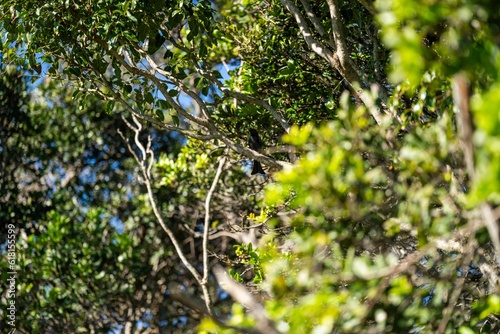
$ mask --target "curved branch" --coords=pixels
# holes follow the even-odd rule
[[[159,78],[155,76],[155,74],[138,68],[130,64],[126,61],[124,56],[122,56],[114,49],[108,46],[108,44],[98,36],[95,36],[95,41],[108,52],[115,59],[125,68],[131,73],[140,76],[144,77],[150,80],[158,89],[162,93],[166,100],[174,109],[178,114],[186,118],[187,120],[199,125],[206,127],[208,122],[207,120],[198,117],[191,114],[185,110],[169,95],[167,90],[164,85]],[[128,51],[122,51],[126,53]]]
[[[266,316],[266,312],[263,306],[255,300],[255,299],[245,287],[233,280],[221,266],[214,267],[214,273],[221,287],[229,293],[233,299],[249,309],[249,310],[256,319],[256,323],[255,325],[259,332],[263,334],[278,334],[280,333],[275,327],[272,321]]]
[[[148,169],[149,165],[147,162],[148,157],[144,155],[140,157],[137,155],[123,135],[119,131],[119,133],[127,144],[129,151],[132,153],[140,167],[144,179],[144,183],[146,186],[148,198],[154,214],[158,222],[167,235],[181,261],[194,278],[202,290],[207,308],[210,315],[212,314],[208,289],[207,285],[203,283],[203,279],[198,272],[187,259],[174,233],[167,225],[163,219],[155,199],[153,192],[150,175]],[[144,152],[150,155],[150,158],[153,158],[153,153],[151,150],[147,151],[139,140],[139,133],[141,129],[139,125],[135,127],[128,122],[125,123],[128,125],[135,134],[135,144]],[[134,121],[137,125],[138,121],[134,120]]]
[[[208,236],[210,221],[210,202],[218,182],[227,158],[222,157],[219,162],[215,177],[209,190],[205,202],[205,215],[203,235],[202,249],[203,253],[203,277],[201,283],[206,286],[208,282],[209,269],[208,262]],[[211,305],[210,296],[207,289],[207,293],[205,296],[205,302],[207,309],[211,315]]]

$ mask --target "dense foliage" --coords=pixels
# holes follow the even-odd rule
[[[36,1],[0,0],[2,40],[0,90],[0,205],[3,282],[10,277],[8,237],[16,233],[16,297],[2,289],[2,330],[15,327],[22,333],[426,333],[494,333],[500,331],[499,265],[500,173],[500,6],[494,1],[309,0],[223,1]],[[256,129],[265,146],[259,152],[248,148],[249,129]],[[249,175],[254,158],[264,166],[266,175]],[[14,299],[16,307],[14,322],[7,307]]]

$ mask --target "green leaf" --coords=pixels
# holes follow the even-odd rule
[[[163,58],[166,59],[171,58],[173,56],[173,52],[167,49],[164,54]]]
[[[180,24],[184,17],[183,14],[179,13],[175,14],[173,16],[168,19],[167,24],[168,28],[171,29],[175,28],[176,27]],[[175,11],[173,12],[175,13]]]
[[[179,126],[180,125],[180,121],[178,116],[176,115],[171,115],[172,120],[175,126]]]
[[[74,76],[79,77],[81,76],[81,72],[79,68],[77,67],[69,67],[68,69],[69,73],[73,74]]]
[[[336,106],[336,104],[333,98],[329,98],[325,103],[325,105],[328,109],[333,110]]]
[[[151,92],[146,92],[145,97],[144,95],[144,100],[148,103],[153,104],[153,103],[155,100]]]
[[[156,113],[157,119],[161,121],[162,122],[164,121],[165,115],[164,117],[164,112],[162,110],[158,109],[156,109]]]
[[[107,113],[111,113],[113,110],[115,106],[115,102],[113,101],[107,101],[106,103],[105,101],[104,108]]]
[[[162,100],[161,99],[157,100],[158,104],[160,108],[160,109],[164,110],[168,110],[170,106],[166,100]]]

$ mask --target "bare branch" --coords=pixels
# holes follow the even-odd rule
[[[471,179],[475,179],[474,150],[472,138],[474,130],[472,119],[469,108],[469,83],[465,73],[457,74],[453,79],[453,84],[452,89],[454,103],[460,113],[460,132],[462,139],[462,144],[464,148],[464,152],[465,160],[468,172]]]
[[[148,136],[148,141],[146,149],[146,156],[150,155],[149,156],[149,162],[147,166],[144,167],[146,167],[146,171],[149,179],[151,179],[151,172],[154,161],[154,154],[151,148],[152,143],[152,139],[151,136]]]
[[[279,331],[275,327],[272,321],[266,316],[266,312],[263,306],[255,300],[255,299],[246,288],[232,279],[228,274],[225,269],[220,266],[216,266],[214,269],[214,273],[221,287],[229,293],[233,299],[244,306],[249,309],[249,310],[256,319],[256,326],[258,331],[263,334],[279,334]]]
[[[340,72],[341,66],[339,62],[338,58],[334,57],[334,53],[325,46],[319,41],[315,40],[310,30],[306,20],[300,12],[300,11],[291,0],[281,0],[281,2],[286,9],[293,15],[296,21],[300,31],[305,41],[309,47],[313,51],[326,60],[335,68]]]
[[[323,37],[326,35],[328,39],[327,42],[332,48],[335,48],[335,43],[331,36],[327,35],[325,30],[322,24],[312,9],[309,1],[307,0],[300,0],[301,3],[305,11],[307,16],[311,22],[318,33]]]
[[[341,24],[340,18],[340,14],[338,8],[336,0],[326,0],[329,7],[330,15],[331,19],[332,33],[334,40],[336,48],[336,54],[338,57],[341,65],[345,71],[349,71],[352,65],[348,56],[348,49],[345,41],[345,37],[343,32],[343,28]],[[354,74],[359,77],[358,73]]]
[[[141,152],[141,159],[140,157],[141,164],[145,162],[147,158],[146,151],[139,138],[140,132],[142,129],[142,125],[137,119],[134,115],[132,118],[136,126],[137,127],[131,128],[134,132],[134,139],[137,146]],[[149,181],[149,179],[150,179],[148,174],[146,172],[145,175]]]
[[[376,15],[377,13],[372,3],[369,3],[369,0],[358,0],[367,11],[372,15]]]
[[[147,189],[148,198],[154,214],[159,224],[166,233],[175,249],[176,252],[184,266],[185,266],[197,282],[201,289],[206,300],[205,301],[209,314],[213,314],[210,307],[210,302],[208,288],[203,282],[202,278],[198,272],[187,259],[181,247],[172,230],[165,223],[156,202],[153,192],[151,180],[148,171],[149,164],[147,162],[149,157],[145,154],[153,155],[152,149],[146,150],[143,145],[139,140],[140,123],[135,120],[134,121],[139,124],[136,128],[128,122],[127,123],[135,135],[135,143],[143,153],[143,157],[138,157],[129,144],[128,147],[131,152],[138,161],[144,178],[144,183]]]
[[[498,224],[493,211],[489,204],[485,203],[481,205],[481,211],[483,215],[484,221],[495,249],[497,254],[500,258],[500,233]]]
[[[226,161],[226,157],[222,157],[219,162],[215,177],[209,190],[205,202],[205,217],[203,235],[202,249],[203,253],[203,277],[201,283],[206,286],[208,282],[209,269],[208,262],[208,235],[210,223],[210,202],[216,187]],[[207,289],[207,295],[205,295],[205,302],[207,309],[211,314],[211,307],[210,296],[208,293]]]
[[[140,160],[137,154],[132,148],[129,142],[124,135],[120,129],[117,130],[117,131],[120,136],[124,141],[127,145],[127,147],[129,151],[132,155],[138,164],[140,165]],[[132,127],[124,117],[122,117],[122,118],[127,125],[132,129]]]
[[[453,79],[453,96],[454,102],[460,113],[460,127],[466,165],[470,177],[473,181],[475,177],[474,145],[473,140],[474,127],[472,116],[470,113],[469,104],[469,84],[468,79],[465,73],[458,73]],[[480,210],[483,216],[484,222],[496,251],[497,256],[500,256],[500,234],[499,227],[497,223],[497,219],[490,204],[484,203],[480,206]]]
[[[437,330],[438,334],[444,333],[447,325],[450,319],[454,309],[456,307],[456,303],[462,291],[465,282],[466,274],[462,273],[461,277],[457,277],[457,283],[452,293],[449,301],[447,306],[443,312],[443,317],[441,321]],[[476,243],[474,238],[470,238],[467,247],[467,252],[464,259],[463,259],[462,263],[470,263],[472,259]]]

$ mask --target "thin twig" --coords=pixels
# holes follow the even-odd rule
[[[140,157],[135,153],[127,142],[129,149],[138,162],[144,179],[144,183],[146,186],[148,198],[154,214],[158,222],[169,238],[175,250],[181,261],[194,278],[200,287],[204,296],[208,312],[211,316],[213,314],[210,302],[209,293],[207,285],[203,284],[203,280],[198,272],[187,259],[181,247],[179,242],[176,238],[174,233],[165,223],[159,209],[154,196],[150,175],[151,160],[148,161],[148,157],[154,160],[154,154],[149,145],[147,149],[144,146],[139,139],[139,133],[141,129],[140,122],[134,119],[137,125],[137,128],[128,122],[125,123],[134,131],[135,143],[143,155]]]
[[[466,273],[462,273],[461,277],[457,278],[457,283],[452,293],[449,301],[447,306],[443,312],[443,317],[440,323],[436,333],[441,334],[445,332],[447,324],[448,324],[454,309],[456,307],[456,303],[462,291],[465,281],[466,277]],[[467,252],[465,258],[462,262],[467,264],[471,262],[475,247],[475,239],[470,237],[467,246]]]
[[[219,162],[215,177],[209,190],[205,202],[205,217],[204,226],[202,247],[203,255],[203,277],[201,283],[206,286],[208,282],[209,271],[208,258],[208,236],[210,221],[210,202],[218,182],[223,169],[224,165],[226,161],[226,157],[222,157]],[[210,310],[210,295],[208,294],[208,290],[206,290],[207,294],[204,299],[206,304],[207,309]]]

